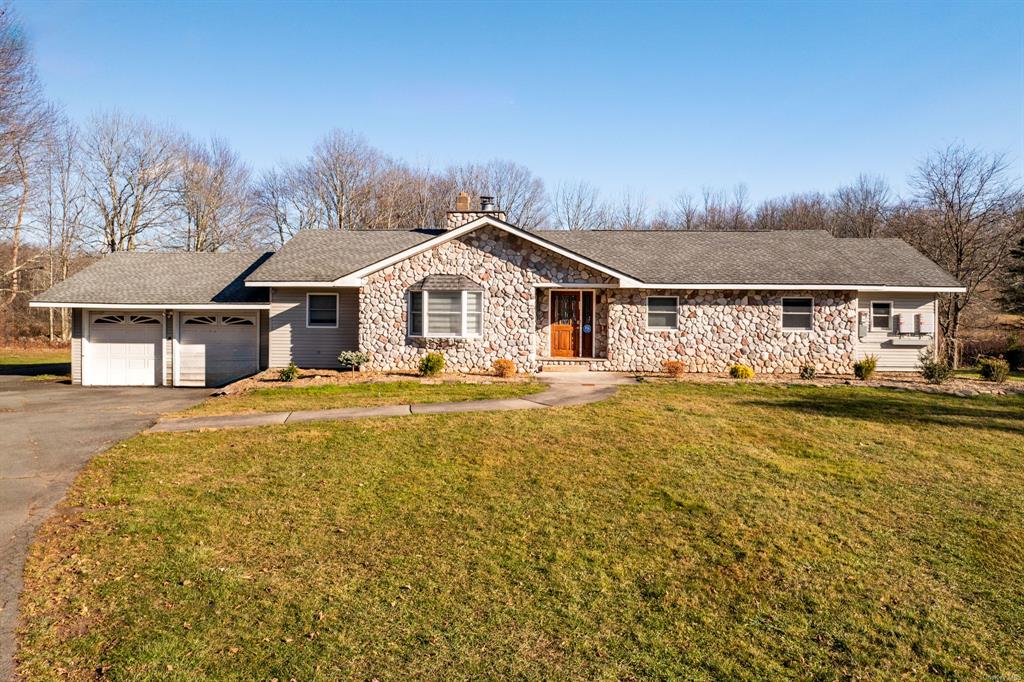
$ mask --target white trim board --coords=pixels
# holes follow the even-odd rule
[[[929,287],[907,286],[858,285],[818,284],[766,284],[762,283],[746,284],[725,283],[721,284],[698,283],[694,284],[684,284],[640,283],[639,285],[623,286],[619,288],[634,288],[671,290],[675,289],[688,290],[715,290],[788,291],[821,291],[895,292],[908,293],[961,293],[966,291],[966,287]]]
[[[197,304],[193,305],[173,304],[116,304],[94,303],[56,303],[32,301],[29,306],[35,308],[74,308],[100,310],[223,310],[270,310],[270,304]]]
[[[365,284],[364,280],[357,278],[352,278],[344,277],[337,280],[323,281],[261,281],[245,282],[245,287],[266,287],[289,288],[312,288],[335,287],[348,288],[353,287],[358,288]]]

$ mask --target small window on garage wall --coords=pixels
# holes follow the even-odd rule
[[[813,329],[813,299],[809,297],[788,297],[782,299],[782,325],[784,330],[805,331]]]
[[[94,324],[121,324],[125,322],[125,317],[121,315],[109,315],[96,318],[93,321]]]
[[[254,321],[251,317],[231,316],[223,316],[221,319],[223,325],[230,326],[254,326]]]
[[[211,325],[216,323],[216,316],[191,316],[184,319],[184,324],[189,325]]]
[[[338,323],[338,297],[336,293],[317,294],[309,293],[307,297],[307,327],[336,328]]]
[[[871,302],[871,331],[884,331],[889,332],[892,328],[892,312],[893,304],[890,302]]]

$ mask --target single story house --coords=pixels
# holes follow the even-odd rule
[[[359,350],[369,354],[369,369],[412,370],[427,351],[443,351],[450,369],[487,370],[497,358],[511,358],[522,372],[569,362],[595,370],[660,371],[664,360],[681,359],[692,372],[720,372],[739,362],[761,373],[791,373],[808,364],[825,373],[849,373],[856,359],[875,354],[883,371],[914,371],[921,351],[936,344],[937,295],[964,290],[953,277],[900,239],[838,239],[823,231],[741,232],[524,230],[512,224],[488,201],[472,209],[464,193],[444,228],[373,231],[301,231],[275,253],[118,253],[109,255],[37,297],[32,306],[73,308],[72,379],[84,385],[216,386],[269,367],[332,368],[340,351]]]

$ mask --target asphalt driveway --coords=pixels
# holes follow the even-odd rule
[[[151,425],[161,413],[185,409],[211,394],[209,389],[82,387],[56,383],[27,381],[24,376],[0,375],[0,680],[10,679],[13,673],[14,631],[17,620],[17,607],[27,549],[37,528],[52,512],[82,467],[93,455]]]

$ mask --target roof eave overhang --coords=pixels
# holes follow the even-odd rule
[[[32,301],[28,303],[31,308],[81,308],[111,310],[219,310],[223,309],[240,310],[270,310],[270,303],[219,303],[197,304],[135,304],[91,302],[64,302]]]
[[[336,280],[320,281],[245,281],[245,287],[264,287],[289,288],[360,287],[366,282],[360,278],[343,277]]]
[[[640,287],[643,284],[626,274],[587,258],[536,235],[513,225],[490,217],[484,216],[459,227],[442,233],[436,236],[348,274],[334,281],[332,286],[359,286],[341,282],[360,280],[375,272],[476,230],[488,226],[502,230],[587,267],[619,280],[621,286]]]
[[[862,284],[830,284],[750,283],[641,283],[633,285],[622,285],[623,288],[699,290],[817,290],[836,291],[883,292],[905,293],[965,293],[967,288],[960,286],[917,286]]]

